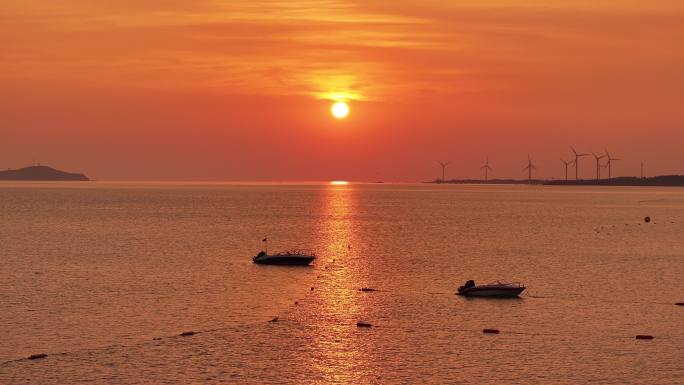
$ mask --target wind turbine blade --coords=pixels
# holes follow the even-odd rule
[[[573,146],[570,146],[571,149],[574,154],[577,155],[577,153]]]

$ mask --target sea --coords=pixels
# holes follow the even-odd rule
[[[675,305],[684,301],[684,190],[680,188],[631,187],[492,185],[273,183],[5,182],[0,185],[0,384],[651,384],[684,384],[684,306]],[[480,283],[507,281],[523,283],[528,289],[517,299],[466,298],[455,294],[468,278]],[[311,267],[253,265],[251,257],[268,246],[269,252],[294,248],[312,249],[318,257]]]

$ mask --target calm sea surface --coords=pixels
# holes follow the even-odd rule
[[[673,304],[684,301],[684,189],[413,185],[269,185],[104,183],[0,183],[0,384],[209,383],[266,384],[684,384],[684,307]],[[456,288],[469,278],[483,283],[499,279],[525,282],[528,294],[513,300],[467,299],[454,295]],[[257,266],[250,261],[268,236],[270,249],[309,247],[320,256],[313,267]],[[33,353],[48,353],[47,359],[24,359]],[[634,340],[637,334],[654,335],[653,341]],[[482,334],[484,328],[500,329],[499,335]],[[371,323],[372,328],[356,328],[359,320]],[[375,292],[361,292],[362,287],[376,288]]]

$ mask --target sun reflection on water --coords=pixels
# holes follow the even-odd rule
[[[312,341],[319,354],[313,365],[325,380],[320,383],[364,383],[371,375],[367,365],[359,364],[364,361],[367,354],[367,342],[356,326],[356,321],[364,316],[365,308],[358,289],[362,286],[359,276],[357,266],[360,260],[355,257],[355,250],[360,242],[357,236],[357,191],[352,185],[332,184],[325,187],[322,211],[323,222],[320,231],[324,244],[320,268],[324,269],[321,289],[316,291],[318,310],[320,332],[316,333]]]

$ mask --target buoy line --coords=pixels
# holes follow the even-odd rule
[[[186,338],[195,336],[199,334],[206,334],[233,329],[236,327],[247,327],[265,323],[283,324],[277,317],[273,319],[262,321],[256,321],[230,326],[208,329],[193,331],[188,331],[177,334],[160,337],[156,337],[150,340],[146,339],[130,344],[114,344],[98,347],[80,349],[54,353],[38,353],[23,357],[2,362],[0,366],[6,366],[13,363],[25,361],[40,361],[55,356],[64,356],[83,353],[103,351],[114,348],[122,348],[124,349],[148,344],[152,341],[161,341],[166,339],[179,338]],[[576,336],[579,334],[563,333],[552,333],[530,332],[509,330],[490,327],[485,328],[461,329],[457,328],[451,329],[441,329],[447,331],[459,333],[478,334],[515,335],[548,337],[552,336],[561,337],[567,337]],[[373,329],[377,328],[386,329],[393,329],[416,330],[413,326],[390,325],[376,324],[366,321],[360,321],[353,322],[335,323],[334,326],[341,326],[346,325],[360,329]],[[684,336],[658,335],[645,334],[627,335],[612,335],[606,334],[601,337],[613,339],[659,340],[666,339],[684,339]],[[283,323],[292,326],[293,324],[289,322]],[[301,325],[306,326],[299,322],[296,322]]]
[[[5,366],[13,363],[25,361],[39,361],[54,356],[63,356],[81,353],[102,351],[113,348],[126,348],[144,345],[152,341],[159,341],[172,338],[186,338],[201,334],[227,330],[237,327],[244,327],[261,324],[265,321],[252,321],[228,326],[202,330],[189,330],[178,334],[152,338],[152,340],[144,339],[128,344],[112,344],[104,346],[80,349],[55,353],[35,353],[28,356],[1,362],[0,366]],[[496,328],[485,328],[481,329],[448,329],[455,332],[486,334],[503,334],[537,336],[552,336],[567,337],[577,334],[549,333],[538,333],[514,331],[502,331]],[[361,329],[380,327],[381,328],[414,330],[414,327],[389,325],[378,325],[363,321],[356,321],[355,327]],[[620,335],[604,336],[609,338],[620,339],[654,340],[655,336],[647,334],[640,334],[633,336]],[[671,303],[667,302],[608,301],[601,301],[611,303],[649,304],[682,306],[682,302]],[[381,290],[371,287],[346,287],[346,289],[368,293],[377,292],[393,293],[391,290]],[[525,298],[564,300],[564,298],[556,297],[533,296],[528,291],[524,294]],[[657,339],[664,339],[683,338],[678,336],[657,335]],[[316,284],[304,293],[306,293],[302,300],[315,291]],[[276,316],[266,322],[272,323],[283,323],[279,321],[280,316]],[[428,292],[425,294],[436,295],[448,295],[453,293],[435,292]],[[288,309],[295,310],[300,300],[296,300]],[[314,280],[319,282],[323,277],[318,275]],[[334,263],[330,263],[324,268],[332,267]],[[340,326],[345,324],[336,324]]]

